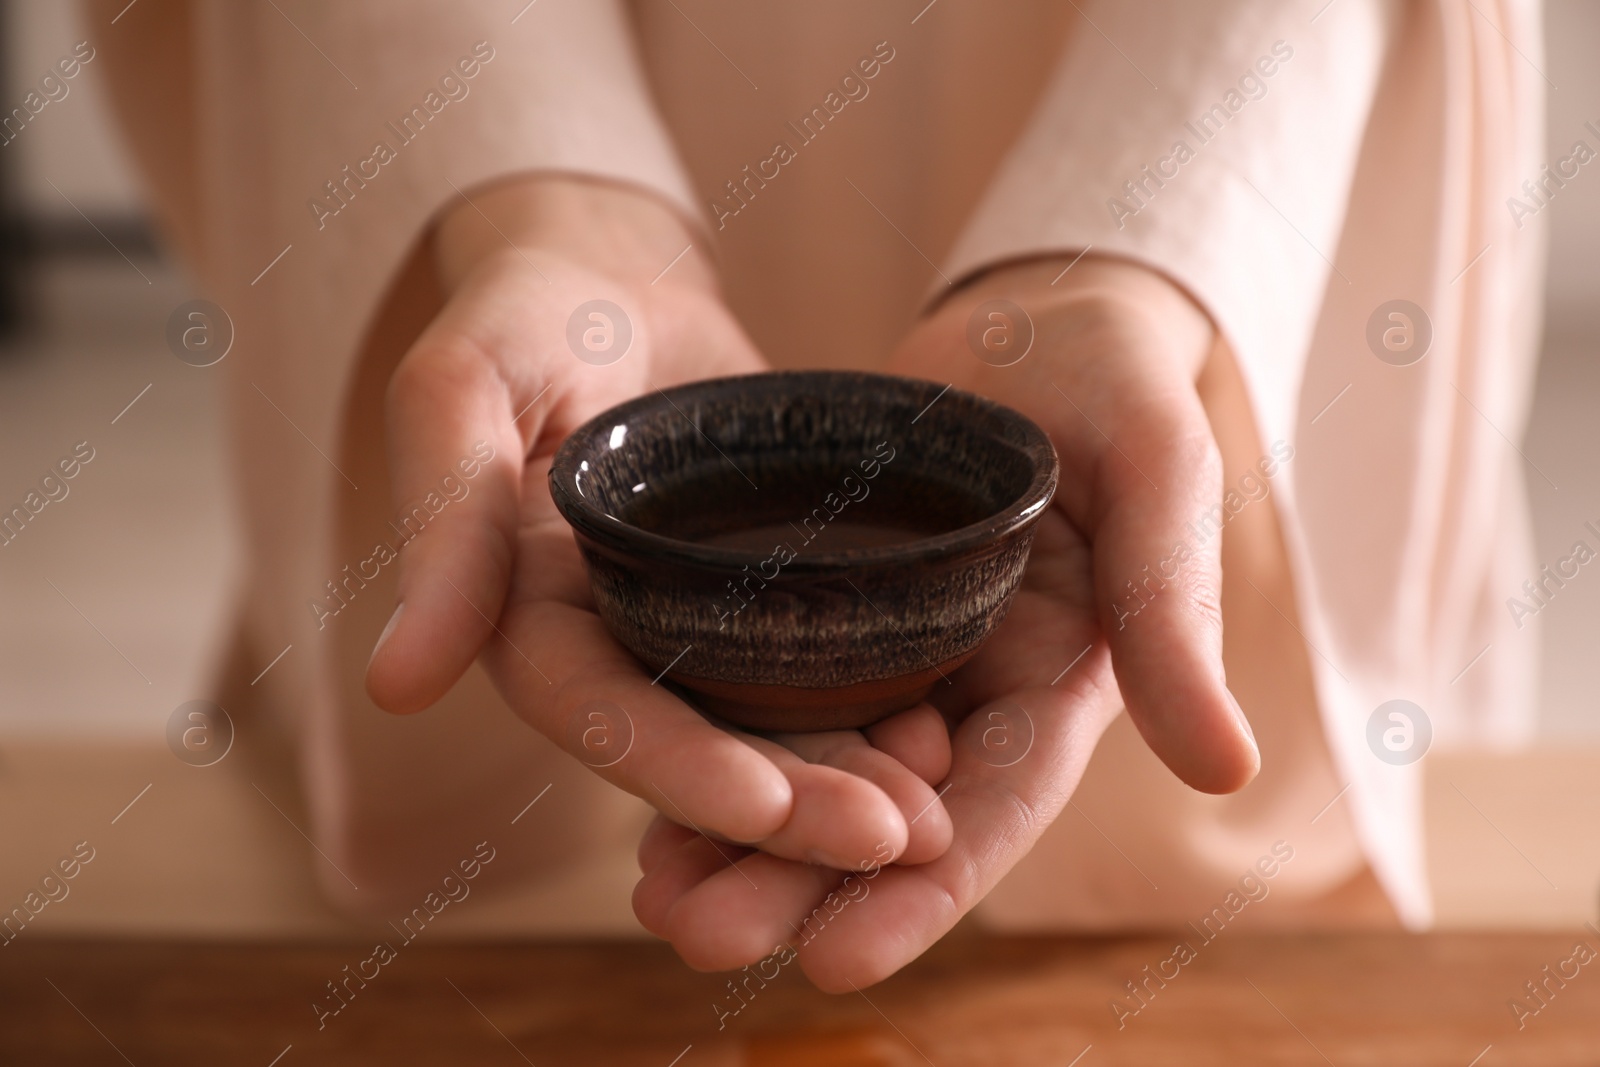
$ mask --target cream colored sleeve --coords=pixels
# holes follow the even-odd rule
[[[343,0],[338,4],[282,4],[299,34],[281,36],[282,47],[321,52],[357,90],[345,97],[338,83],[328,90],[327,107],[343,115],[318,117],[324,136],[348,129],[345,154],[357,153],[374,136],[394,144],[417,184],[443,174],[462,189],[522,171],[568,172],[635,184],[656,193],[689,218],[703,219],[679,159],[653,103],[637,57],[630,17],[619,0],[450,0]],[[424,131],[400,149],[402,118],[431,94],[446,101]],[[260,19],[278,19],[269,9]]]
[[[1311,332],[1331,270],[1364,129],[1382,66],[1395,12],[1381,0],[1322,0],[1288,3],[1281,0],[1153,0],[1147,3],[1082,3],[1082,21],[1035,112],[955,246],[947,272],[954,278],[1012,258],[1090,250],[1140,261],[1171,277],[1199,300],[1231,342],[1261,403],[1293,404]]]

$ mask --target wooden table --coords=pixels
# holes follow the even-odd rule
[[[1276,937],[1219,936],[1152,993],[1137,1014],[1118,1015],[1110,1006],[1127,982],[1172,956],[1174,936],[1130,939],[1001,939],[959,933],[898,976],[859,995],[825,996],[812,990],[793,964],[760,989],[752,979],[746,1005],[719,1030],[716,1005],[732,1006],[723,977],[690,973],[663,945],[638,943],[406,946],[319,1031],[313,1003],[371,951],[354,944],[262,945],[20,939],[0,950],[0,1065],[317,1065],[504,1064],[636,1064],[648,1067],[916,1065],[1305,1064],[1479,1067],[1600,1064],[1600,956],[1587,963],[1519,1024],[1507,1001],[1528,994],[1523,985],[1561,967],[1580,940],[1600,951],[1600,935],[1580,929],[1570,934],[1328,934]]]

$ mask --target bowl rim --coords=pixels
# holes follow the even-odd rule
[[[917,564],[992,548],[997,552],[1009,536],[1030,527],[1041,517],[1054,496],[1059,480],[1059,458],[1047,433],[1023,413],[975,393],[925,379],[863,371],[822,369],[814,370],[778,370],[701,379],[648,393],[615,405],[584,422],[563,440],[552,457],[548,478],[549,489],[559,512],[575,531],[625,557],[735,573],[771,560],[772,551],[713,546],[666,536],[616,519],[574,489],[579,465],[587,456],[585,444],[606,428],[662,405],[664,398],[677,406],[685,396],[724,391],[736,385],[771,388],[783,381],[844,379],[896,389],[941,390],[935,400],[949,395],[990,411],[1020,433],[1020,449],[1035,457],[1028,485],[1009,505],[978,521],[941,534],[893,545],[797,554],[766,582],[844,574],[867,566]]]

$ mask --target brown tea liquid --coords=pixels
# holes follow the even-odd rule
[[[989,503],[947,483],[902,466],[881,465],[872,479],[850,466],[830,466],[826,469],[786,466],[753,471],[759,490],[726,463],[697,476],[646,489],[624,520],[663,536],[713,546],[764,552],[785,543],[798,552],[830,552],[899,545],[952,531],[983,519],[995,510]]]

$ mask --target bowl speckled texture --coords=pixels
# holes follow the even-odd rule
[[[619,642],[712,714],[755,730],[800,731],[859,727],[915,705],[974,653],[1005,616],[1027,561],[1035,523],[1054,494],[1060,470],[1051,441],[1030,419],[986,399],[927,381],[855,372],[789,371],[703,381],[643,396],[595,417],[562,442],[550,471],[550,489],[586,560],[598,613]]]

